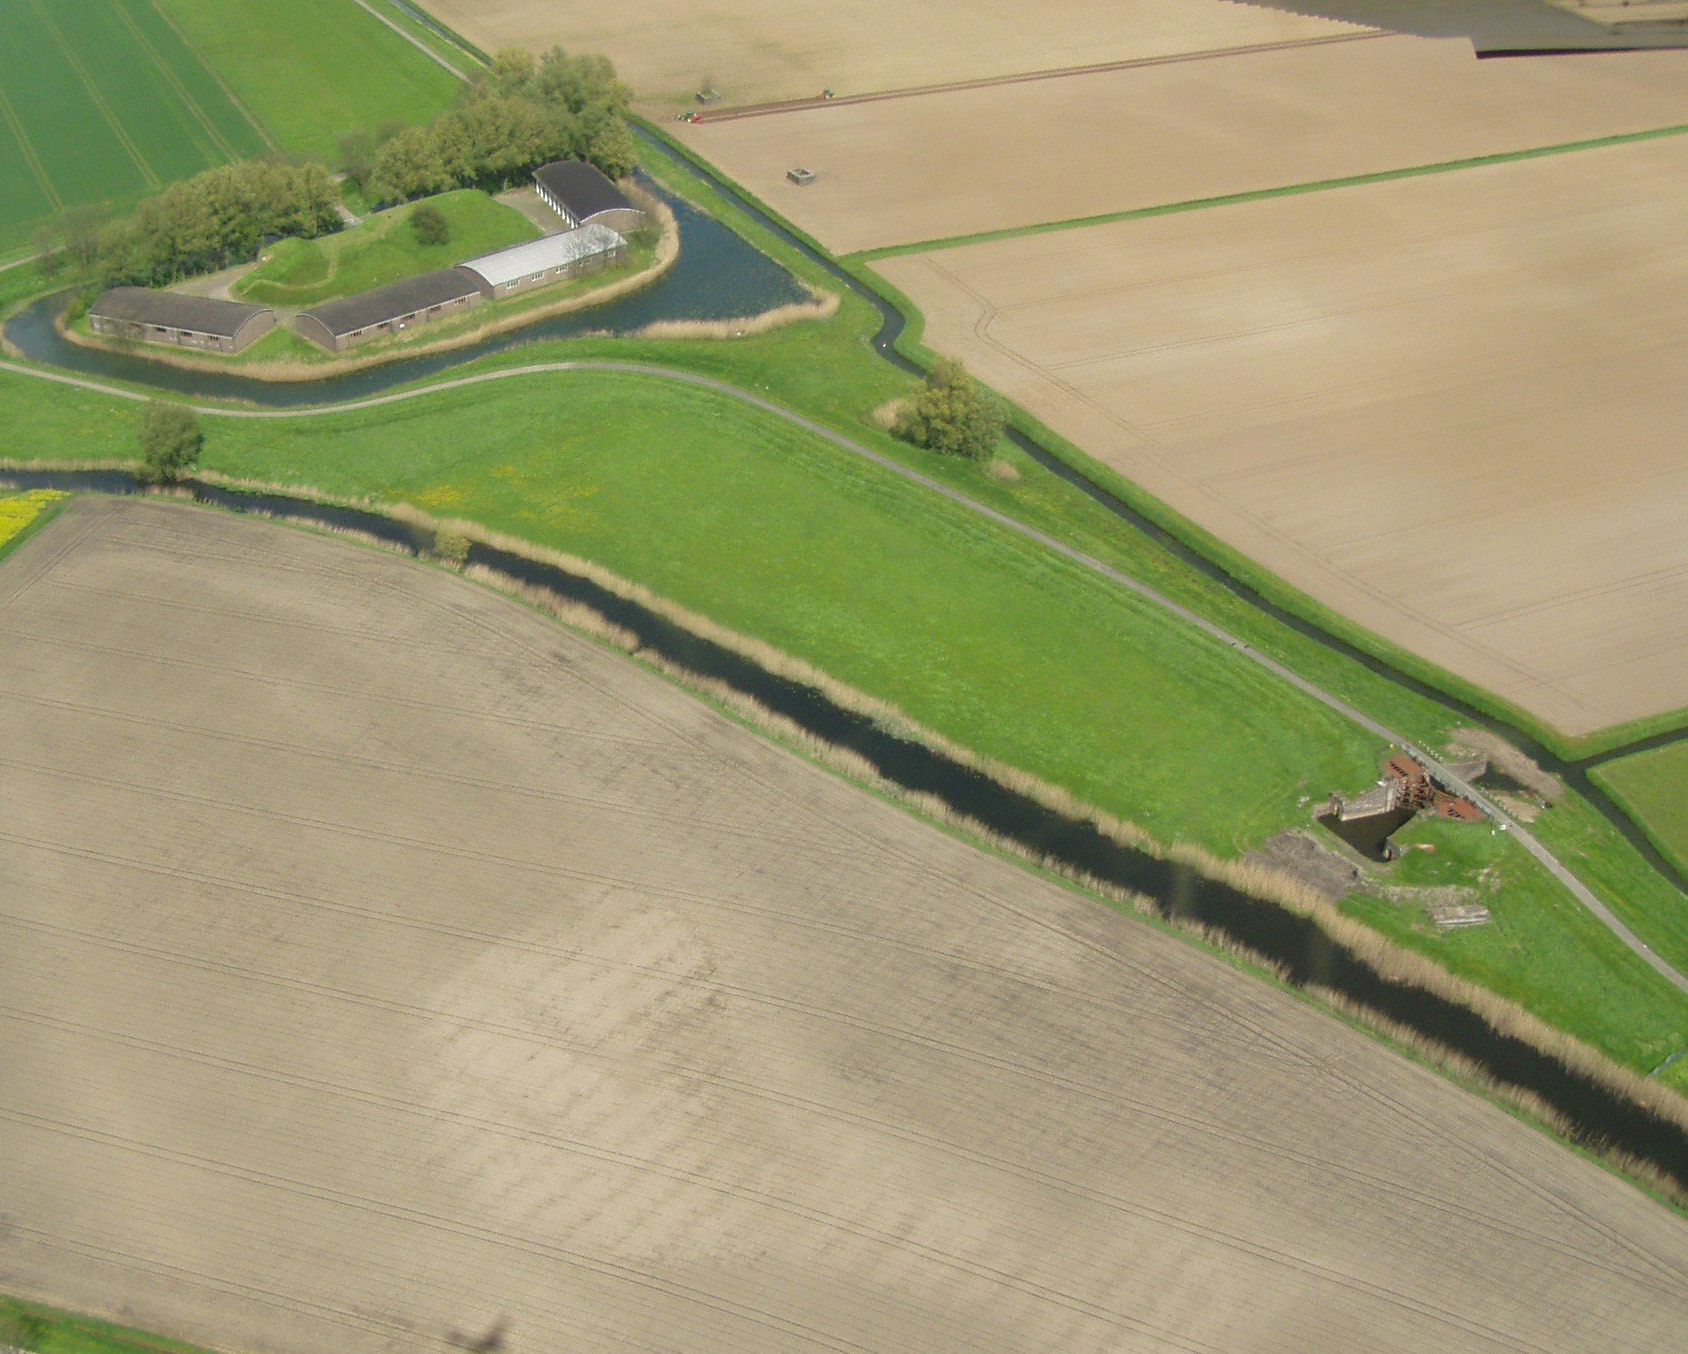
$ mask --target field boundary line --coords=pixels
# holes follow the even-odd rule
[[[347,413],[395,404],[442,392],[525,376],[577,372],[615,373],[674,381],[746,403],[923,488],[1111,582],[1153,606],[1176,617],[1390,745],[1399,747],[1425,765],[1444,786],[1469,799],[1508,833],[1635,955],[1680,992],[1688,994],[1688,978],[1652,949],[1517,819],[1433,753],[1158,589],[1092,555],[803,414],[718,378],[654,364],[608,360],[575,359],[537,363],[468,375],[430,385],[361,399],[294,410],[235,409],[202,405],[187,406],[208,417],[251,419],[291,419]],[[150,399],[147,394],[0,359],[0,369],[139,402]]]
[[[1180,64],[1399,36],[1391,31],[1376,30],[1213,49],[1206,51],[1124,59],[1078,66],[1053,68],[950,82],[836,96],[765,102],[700,112],[695,119],[698,124],[722,122],[817,109],[937,95],[1018,84]]]
[[[1030,236],[1233,205],[1514,163],[1557,155],[1627,145],[1688,134],[1688,123],[1572,141],[1344,176],[1089,215],[866,249],[840,256],[850,260],[870,264],[881,259],[939,251]]]
[[[107,0],[107,4],[146,55],[163,80],[177,96],[184,108],[205,133],[214,152],[220,152],[228,161],[237,161],[243,158],[230,141],[223,135],[137,23],[124,0]]]
[[[82,83],[86,92],[122,147],[139,170],[148,186],[155,191],[162,188],[163,182],[156,170],[141,152],[101,92],[99,86],[54,21],[40,0],[28,0],[31,6]]]
[[[284,154],[284,149],[268,127],[240,97],[164,9],[158,0],[145,0],[163,23],[175,34],[186,50],[193,53],[212,80],[246,120],[269,150],[277,154]]]
[[[50,179],[4,86],[0,84],[0,116],[18,144],[32,174],[43,191],[50,205],[57,211],[65,210],[65,203]]]

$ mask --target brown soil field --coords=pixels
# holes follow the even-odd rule
[[[890,259],[876,265],[927,313],[927,338],[1087,451],[1320,601],[1574,735],[1688,704],[1688,460],[1681,454],[1688,402],[1680,374],[1688,354],[1688,138],[1664,140]]]
[[[711,81],[727,105],[816,96],[825,86],[850,94],[1356,32],[1351,24],[1217,0],[1113,0],[1103,7],[1083,0],[1049,0],[1034,6],[1000,4],[990,0],[930,0],[914,6],[881,0],[672,0],[627,8],[569,0],[424,0],[425,9],[488,52],[515,45],[539,51],[558,43],[569,50],[607,53],[643,104],[658,111],[689,102],[702,84]]]
[[[232,1350],[412,1354],[498,1331],[509,1354],[623,1350],[1080,1352],[1659,1351],[1679,1338],[1688,1310],[1688,1222],[1548,1137],[1331,1017],[1191,946],[939,831],[747,731],[676,687],[522,607],[440,571],[334,539],[176,504],[80,500],[0,569],[0,1287]]]
[[[690,147],[839,253],[1245,192],[1688,123],[1688,51],[1477,61],[1467,43],[1390,37],[1290,49],[684,126],[676,132]],[[818,174],[813,185],[793,185],[784,174],[798,164]]]

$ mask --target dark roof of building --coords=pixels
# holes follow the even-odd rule
[[[472,276],[453,268],[433,271],[346,297],[333,300],[301,312],[321,323],[332,335],[342,336],[433,307],[479,294],[479,288]]]
[[[89,308],[92,316],[181,330],[233,339],[250,319],[270,312],[266,307],[138,287],[125,286],[109,290]]]
[[[533,172],[535,179],[579,221],[584,222],[600,212],[618,209],[637,209],[615,184],[594,166],[584,161],[564,160],[542,166]]]

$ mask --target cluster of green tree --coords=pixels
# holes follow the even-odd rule
[[[266,236],[314,236],[339,229],[337,187],[323,165],[254,161],[211,169],[172,186],[144,202],[132,217],[109,224],[93,240],[83,226],[73,223],[65,237],[65,261],[81,269],[91,269],[100,285],[160,285],[251,259]]]
[[[1002,406],[982,389],[959,361],[939,358],[913,394],[903,401],[893,424],[894,434],[919,446],[939,452],[977,460],[987,459],[993,452],[1006,424]]]
[[[393,129],[346,138],[340,146],[346,171],[373,201],[403,201],[464,186],[496,191],[525,180],[535,167],[556,159],[585,159],[616,179],[630,173],[637,163],[636,148],[626,120],[632,92],[617,79],[612,64],[603,56],[571,55],[556,47],[539,58],[520,50],[503,51],[466,91],[461,103],[425,126]]]

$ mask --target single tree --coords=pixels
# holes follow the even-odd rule
[[[418,243],[427,246],[444,245],[450,239],[450,223],[437,206],[425,202],[412,209],[410,221]]]
[[[153,483],[173,483],[197,463],[203,446],[203,435],[196,415],[188,407],[153,399],[143,409],[139,430],[142,464],[141,477]]]
[[[984,461],[991,455],[1005,425],[1004,414],[998,402],[983,391],[958,360],[940,359],[900,409],[893,425],[894,434],[932,451]]]

